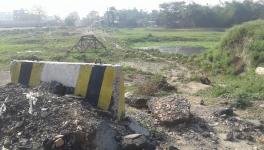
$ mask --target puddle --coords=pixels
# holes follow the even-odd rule
[[[33,51],[30,50],[22,52],[17,52],[18,54],[25,53],[43,53],[40,51]]]
[[[198,47],[182,46],[175,46],[171,47],[167,46],[152,46],[150,47],[143,47],[140,49],[148,50],[153,49],[157,49],[161,52],[168,53],[175,53],[184,55],[189,56],[193,55],[194,54],[198,54],[204,51],[205,50],[207,49],[203,47]]]

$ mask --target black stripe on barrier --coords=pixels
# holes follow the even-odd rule
[[[18,82],[23,85],[26,86],[30,85],[29,84],[31,74],[33,65],[33,63],[29,62],[24,62],[21,64],[21,67],[20,71],[19,78]]]
[[[89,83],[86,94],[86,101],[87,99],[89,103],[94,106],[97,106],[99,98],[101,88],[104,76],[104,71],[105,73],[106,66],[97,66],[97,65],[92,68],[92,69],[90,78]]]

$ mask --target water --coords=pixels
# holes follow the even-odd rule
[[[181,54],[186,56],[190,56],[196,54],[198,54],[204,51],[205,50],[207,49],[203,47],[199,47],[183,46],[171,46],[173,47],[165,46],[152,46],[150,47],[144,47],[140,49],[148,50],[153,49],[157,49],[161,52],[168,53],[174,53]]]

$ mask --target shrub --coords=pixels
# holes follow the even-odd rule
[[[142,95],[153,96],[163,91],[168,92],[172,91],[176,91],[176,89],[175,87],[170,85],[167,81],[166,77],[159,75],[154,75],[149,79],[144,82],[138,84],[137,88],[136,93]]]
[[[235,108],[246,109],[248,106],[249,108],[252,104],[249,99],[244,98],[240,97],[241,98],[236,99],[234,103],[233,102],[233,106],[237,107]]]

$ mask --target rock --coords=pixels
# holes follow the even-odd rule
[[[63,136],[65,135],[56,135],[54,138],[56,139],[61,138],[65,137]]]
[[[52,81],[49,86],[49,91],[54,94],[56,94],[62,96],[66,94],[66,87],[61,84],[61,83],[54,81]]]
[[[117,134],[112,128],[107,121],[102,121],[104,122],[101,122],[96,130],[96,134],[93,143],[94,147],[99,150],[117,150],[118,148],[118,144],[115,138],[116,134]]]
[[[205,105],[204,100],[201,100],[200,103],[200,105]]]
[[[45,150],[53,150],[70,149],[76,149],[81,150],[83,149],[82,144],[84,144],[84,139],[85,141],[84,134],[82,133],[67,133],[63,135],[58,135],[51,139],[47,139],[43,142],[42,146],[44,149]],[[35,145],[35,147],[38,147],[38,145]],[[37,144],[36,142],[35,144]]]
[[[227,133],[226,138],[227,141],[234,141],[235,140],[234,133],[235,132],[231,131]]]
[[[10,150],[8,149],[7,148],[3,146],[1,150]]]
[[[224,101],[221,101],[218,103],[225,106],[229,104],[230,103],[226,100],[222,100]]]
[[[214,112],[214,115],[218,117],[226,117],[233,116],[234,115],[233,110],[233,108],[225,108]]]
[[[24,124],[24,120],[17,122],[15,126],[15,129],[22,127]]]
[[[263,124],[258,120],[253,120],[247,119],[246,121],[250,124],[257,128],[263,128]]]
[[[32,142],[32,150],[37,150],[41,149],[41,145],[35,142]]]
[[[123,138],[133,139],[137,138],[141,136],[141,134],[131,134],[126,136]]]
[[[257,141],[263,144],[264,144],[264,136],[261,136],[257,138]]]
[[[48,108],[41,108],[41,117],[44,118],[48,116]]]
[[[211,85],[211,81],[207,78],[209,77],[200,77],[200,79],[201,83],[207,85]]]
[[[154,147],[151,143],[144,135],[138,134],[130,134],[132,135],[127,135],[123,137],[122,142],[122,149],[125,150],[153,150],[154,148]]]
[[[145,128],[139,125],[135,120],[131,119],[130,118],[130,122],[128,126],[130,130],[131,130],[135,133],[140,134],[147,136],[148,136],[150,135],[149,131]]]
[[[133,96],[133,93],[131,92],[126,92],[125,94],[125,98],[127,98]]]
[[[21,138],[20,140],[19,138],[19,143],[22,145],[26,145],[28,141],[29,140],[25,138]]]
[[[55,140],[54,143],[54,144],[56,148],[60,148],[60,147],[64,146],[64,140],[61,138],[59,138]]]
[[[169,145],[168,148],[168,150],[180,150],[175,146],[173,145]]]
[[[8,138],[7,137],[4,141],[3,146],[7,147],[5,148],[10,147],[11,143],[11,140]]]
[[[135,95],[131,95],[127,97],[126,98],[126,103],[133,107],[140,108],[147,108],[147,102],[152,98],[148,96],[139,96]]]
[[[259,105],[259,107],[264,108],[264,104],[260,104],[262,105]]]
[[[191,115],[190,112],[190,108],[191,106],[187,99],[183,97],[175,95],[173,95],[171,96],[166,97],[159,99],[155,99],[151,100],[148,104],[148,106],[151,112],[160,122],[161,123],[167,124],[176,123],[182,123],[189,120]]]
[[[256,73],[256,74],[260,75],[264,75],[264,67],[257,67],[255,71]]]

